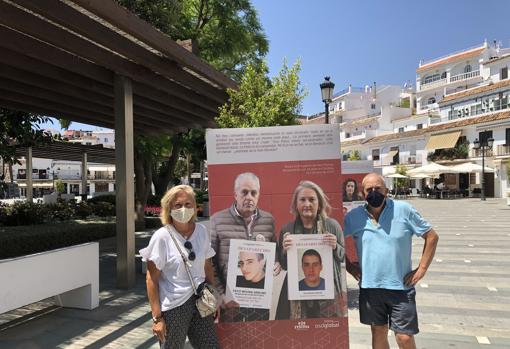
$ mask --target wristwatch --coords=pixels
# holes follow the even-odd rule
[[[157,316],[153,316],[152,319],[153,323],[156,324],[163,318],[161,314]]]

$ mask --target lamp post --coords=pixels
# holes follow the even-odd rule
[[[333,96],[333,92],[335,84],[334,83],[330,81],[330,77],[326,75],[324,82],[320,84],[321,92],[322,96],[322,100],[325,104],[325,123],[328,124],[329,122],[329,104],[331,101]]]
[[[494,140],[493,138],[489,138],[487,139],[483,139],[480,141],[477,139],[475,139],[473,147],[473,149],[480,150],[482,154],[482,168],[481,189],[481,200],[484,201],[486,200],[485,193],[485,178],[484,180],[485,172],[485,151],[488,150],[492,149]]]

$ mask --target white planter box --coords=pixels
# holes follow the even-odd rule
[[[66,307],[86,309],[95,309],[99,304],[99,246],[97,242],[88,243],[11,259],[0,260],[0,314],[44,299],[56,295],[57,304]]]

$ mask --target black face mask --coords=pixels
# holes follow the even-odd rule
[[[385,195],[375,190],[371,190],[366,197],[367,202],[371,207],[376,208],[380,207],[383,203],[385,198]]]

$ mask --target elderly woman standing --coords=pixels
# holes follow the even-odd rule
[[[143,260],[147,262],[148,270],[146,279],[147,291],[153,319],[153,334],[159,339],[161,348],[183,348],[187,335],[193,348],[219,348],[218,340],[215,329],[213,316],[201,317],[196,307],[196,299],[191,281],[187,272],[185,262],[188,266],[196,287],[206,280],[214,286],[214,275],[211,263],[211,258],[215,253],[211,247],[209,234],[204,226],[195,222],[196,216],[196,206],[195,197],[192,187],[185,185],[180,185],[172,188],[165,194],[161,201],[161,220],[164,226],[154,233],[147,247],[139,251]],[[181,256],[180,249],[185,256]]]
[[[332,247],[335,296],[335,300],[314,300],[288,301],[287,285],[283,286],[277,313],[277,319],[293,319],[346,316],[345,302],[339,300],[343,300],[347,287],[340,281],[345,279],[343,275],[344,271],[342,266],[345,256],[343,232],[338,222],[328,217],[327,212],[331,209],[326,196],[321,188],[316,184],[310,181],[301,181],[292,196],[291,213],[295,215],[295,220],[284,225],[279,235],[279,256],[282,267],[287,270],[287,251],[293,244],[292,234],[322,234],[325,243]]]

